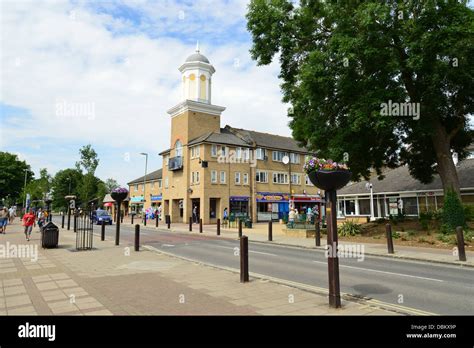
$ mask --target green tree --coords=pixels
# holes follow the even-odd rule
[[[450,190],[445,194],[442,215],[443,226],[444,230],[449,232],[453,232],[457,226],[465,227],[466,223],[464,209],[460,200],[457,194],[454,191]]]
[[[253,38],[252,56],[259,65],[268,65],[276,55],[280,59],[283,101],[292,105],[290,126],[296,139],[318,155],[343,160],[346,154],[355,179],[369,178],[371,167],[381,176],[383,168],[407,164],[412,176],[424,183],[432,181],[434,174],[439,173],[445,192],[452,189],[459,195],[460,185],[451,152],[456,152],[460,161],[467,156],[466,147],[473,141],[474,135],[468,121],[468,115],[474,112],[474,11],[466,6],[466,2],[433,0],[421,1],[319,1],[301,0],[299,6],[294,6],[290,0],[251,0],[247,14],[248,28]],[[383,116],[384,106],[392,102],[399,103],[410,102],[420,106],[419,117]]]
[[[79,150],[80,156],[80,160],[76,164],[76,169],[80,171],[83,169],[86,171],[83,177],[82,182],[79,188],[79,195],[83,204],[87,204],[90,200],[94,199],[97,193],[98,187],[100,180],[94,176],[95,171],[99,163],[98,155],[97,154],[90,144],[84,146]]]
[[[105,187],[106,193],[109,193],[113,191],[114,189],[119,187],[119,185],[118,183],[115,179],[111,178],[107,178],[105,182]]]
[[[27,184],[26,189],[22,192],[21,196],[24,197],[26,193],[30,194],[31,201],[43,201],[46,196],[50,193],[52,180],[51,175],[48,173],[46,168],[42,168],[40,171],[40,177],[37,179],[31,181]],[[43,202],[36,202],[35,206],[44,206]]]
[[[31,170],[30,166],[24,161],[20,161],[17,155],[6,152],[0,152],[0,198],[7,199],[9,203],[18,202],[16,201],[24,202],[25,196],[21,194],[23,190],[25,182],[25,170],[26,174],[27,183],[31,182],[34,178],[34,174]]]
[[[67,202],[64,196],[70,195],[74,195],[79,198],[79,188],[82,182],[83,178],[82,172],[72,168],[61,170],[56,173],[52,181],[52,188],[53,208],[56,209],[67,210]]]

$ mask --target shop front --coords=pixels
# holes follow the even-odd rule
[[[230,214],[232,214],[237,217],[242,216],[248,217],[249,215],[249,197],[247,196],[230,196]]]
[[[286,193],[259,192],[258,192],[256,196],[257,214],[257,222],[270,221],[277,221],[281,219],[288,214],[289,210],[289,201],[290,195]]]
[[[133,214],[141,214],[143,211],[144,205],[144,201],[143,196],[136,196],[130,198],[130,213]]]
[[[162,200],[162,196],[161,194],[159,195],[151,195],[151,206],[153,209],[157,209],[160,205],[161,207]]]
[[[317,211],[320,219],[321,219],[321,208],[323,201],[320,195],[309,195],[303,194],[301,195],[292,195],[290,202],[290,207],[297,209],[300,215],[304,215],[308,213],[308,209],[310,209],[312,214],[315,211]]]

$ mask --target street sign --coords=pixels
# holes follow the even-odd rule
[[[69,208],[71,209],[75,209],[75,200],[73,199],[71,199],[69,203]]]

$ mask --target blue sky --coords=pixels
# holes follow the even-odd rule
[[[260,68],[250,59],[249,52],[251,41],[246,29],[245,16],[247,1],[204,0],[200,1],[62,1],[2,0],[2,89],[0,103],[2,123],[0,150],[16,153],[30,164],[36,173],[44,167],[54,174],[58,170],[74,166],[81,146],[91,143],[101,159],[96,174],[103,179],[113,177],[122,184],[144,174],[144,159],[140,152],[149,152],[149,171],[161,167],[161,159],[157,154],[169,146],[170,119],[166,111],[181,101],[179,65],[194,52],[197,40],[203,53],[208,57],[217,70],[213,83],[213,103],[227,107],[222,117],[222,127],[226,124],[284,135],[290,135],[286,113],[287,106],[281,103],[277,64]],[[81,108],[71,112],[62,112],[69,107]]]

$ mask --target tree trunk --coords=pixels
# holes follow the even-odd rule
[[[445,194],[448,190],[452,190],[457,193],[457,194],[460,199],[460,184],[458,176],[451,152],[450,145],[450,139],[445,129],[438,120],[434,124],[435,132],[432,138],[433,145],[436,153],[437,161],[437,170],[440,176],[442,183],[444,192]]]

